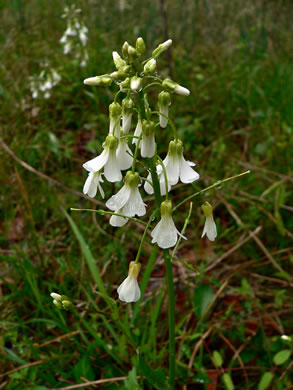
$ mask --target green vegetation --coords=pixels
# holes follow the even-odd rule
[[[259,389],[289,390],[293,385],[293,294],[292,214],[293,78],[292,32],[293,5],[290,0],[245,1],[215,0],[129,2],[117,1],[80,0],[75,4],[82,9],[81,19],[88,28],[88,64],[82,68],[72,54],[64,55],[60,41],[67,24],[61,17],[65,5],[73,3],[57,0],[1,0],[0,92],[1,102],[0,180],[1,184],[0,234],[0,388],[41,390],[60,388],[79,388],[168,389],[168,325],[167,288],[161,251],[151,246],[149,236],[142,250],[140,284],[144,299],[134,304],[124,305],[117,301],[117,288],[127,274],[129,260],[134,260],[143,228],[131,220],[126,228],[112,229],[107,215],[85,212],[69,212],[70,208],[99,208],[105,205],[99,196],[92,200],[82,195],[82,188],[87,174],[81,164],[100,153],[108,127],[108,106],[113,100],[114,87],[104,89],[82,85],[85,78],[113,70],[111,51],[119,49],[125,40],[133,43],[138,35],[144,37],[148,50],[169,37],[173,39],[172,49],[161,57],[160,72],[191,90],[191,96],[184,98],[178,96],[170,108],[171,115],[183,139],[186,157],[196,162],[201,178],[193,187],[179,186],[176,193],[187,196],[218,181],[250,169],[251,173],[205,193],[204,199],[213,205],[219,235],[214,243],[201,238],[204,220],[200,207],[203,198],[195,198],[193,210],[186,233],[188,240],[180,243],[177,256],[183,260],[172,262],[175,286],[176,389]],[[29,77],[40,74],[45,61],[63,78],[51,91],[51,98],[32,99]],[[65,295],[74,303],[74,309],[66,311],[53,306],[50,294],[53,290]],[[188,214],[188,204],[173,214],[181,227]],[[167,131],[161,130],[159,148],[164,151]],[[106,200],[116,187],[108,184],[104,186]]]

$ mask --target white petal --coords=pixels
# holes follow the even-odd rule
[[[146,157],[150,158],[154,156],[155,152],[155,139],[154,134],[150,136],[144,136],[142,137],[141,146],[141,156],[145,158]]]
[[[121,142],[120,142],[116,152],[116,156],[118,164],[120,168],[120,170],[125,170],[130,168],[132,164],[133,161],[132,152],[127,143]]]
[[[187,96],[191,95],[190,94],[190,91],[186,88],[182,86],[178,85],[177,85],[174,90],[174,92],[180,95]]]
[[[129,131],[131,126],[132,113],[130,114],[123,114],[122,119],[122,125],[124,134],[128,134]]]
[[[150,172],[147,177],[147,181],[145,181],[144,185],[144,189],[147,193],[148,194],[150,195],[154,193],[154,190],[152,184],[149,183],[148,181],[153,182],[152,181]]]
[[[213,216],[212,215],[207,217],[205,223],[203,232],[202,237],[206,234],[208,239],[211,241],[214,241],[217,236],[217,232],[216,225],[214,221]]]
[[[129,186],[125,185],[118,191],[118,193],[112,196],[106,203],[106,207],[107,207],[111,210],[115,210],[122,209],[128,201],[131,195],[131,189]]]
[[[139,119],[136,127],[136,128],[134,132],[134,136],[139,137],[141,135],[142,131],[142,123]],[[137,138],[133,138],[132,141],[133,144],[137,144],[138,140]]]
[[[159,247],[164,248],[162,249],[169,248],[175,246],[175,245],[177,241],[177,230],[173,221],[172,217],[166,216],[167,217],[162,217],[161,221],[158,223],[152,232],[151,235],[153,238],[152,243],[157,243]]]
[[[111,151],[110,151],[108,160],[104,168],[104,174],[106,178],[109,182],[113,182],[120,181],[122,180],[122,176],[121,171],[116,158],[116,152],[117,151],[113,150]]]
[[[137,279],[131,276],[128,276],[118,288],[117,290],[119,297],[120,300],[126,302],[135,302],[139,300],[141,295],[140,289],[138,284]]]
[[[177,184],[179,179],[179,158],[178,160],[177,156],[173,156],[167,155],[167,156],[163,162],[165,166],[168,182],[168,184],[173,185]]]
[[[180,160],[180,179],[182,183],[190,183],[195,181],[199,179],[199,174],[190,167],[190,165],[182,156]]]
[[[168,124],[168,119],[162,116],[162,115],[158,115],[160,116],[160,125],[162,128],[166,128]],[[160,113],[161,113],[166,116],[168,117],[168,106],[160,106]]]
[[[104,192],[100,184],[100,182],[103,182],[102,178],[100,173],[89,172],[88,178],[87,179],[84,185],[83,189],[83,193],[88,195],[90,197],[95,197],[98,189],[102,197],[104,198]]]
[[[119,141],[120,137],[120,119],[119,119],[115,117],[114,118],[110,118],[109,134],[111,134],[117,137]]]
[[[84,168],[90,172],[96,172],[102,169],[107,162],[109,158],[109,149],[107,148],[108,149],[104,149],[102,153],[94,159],[90,160],[84,164],[83,165]]]
[[[110,225],[116,227],[120,227],[125,225],[128,221],[128,219],[119,216],[113,215],[112,215],[109,221]],[[122,209],[118,209],[120,210],[115,210],[115,213],[122,214],[123,214]]]
[[[136,215],[138,216],[142,216],[146,214],[146,208],[139,191],[137,187],[135,189],[131,189],[131,193],[129,199],[123,208],[123,214],[127,216],[131,216],[131,217]]]

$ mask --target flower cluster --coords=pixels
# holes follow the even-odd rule
[[[75,59],[79,61],[79,65],[82,67],[86,66],[88,59],[88,54],[86,48],[88,40],[88,29],[85,25],[80,22],[79,17],[80,12],[81,14],[81,9],[77,9],[74,4],[69,7],[65,7],[62,17],[67,20],[67,27],[63,35],[60,40],[63,47],[63,51],[65,55],[72,53]]]
[[[54,68],[50,68],[48,64],[45,64],[43,69],[39,75],[30,77],[30,88],[33,100],[34,99],[38,99],[36,98],[42,97],[46,99],[50,98],[51,94],[51,89],[58,84],[61,79],[61,77]]]
[[[157,58],[173,44],[171,40],[162,43],[152,52],[152,56],[145,60],[141,60],[146,48],[142,38],[138,38],[135,47],[126,42],[122,45],[122,56],[117,52],[113,52],[113,61],[116,69],[111,73],[87,78],[84,83],[90,86],[109,86],[115,83],[119,89],[109,107],[109,129],[102,147],[102,153],[82,165],[89,172],[82,192],[91,197],[96,196],[98,190],[104,199],[104,192],[101,184],[105,179],[109,182],[123,182],[121,189],[107,200],[106,205],[112,215],[109,222],[112,226],[120,227],[126,224],[130,218],[145,216],[147,212],[147,206],[143,201],[140,186],[144,182],[142,187],[148,195],[155,194],[160,197],[165,197],[164,201],[160,202],[160,219],[151,231],[152,243],[156,243],[161,248],[167,249],[175,246],[179,236],[185,239],[177,229],[172,218],[172,203],[168,198],[168,194],[179,181],[186,184],[194,182],[199,179],[199,175],[194,169],[195,163],[185,160],[183,142],[178,136],[176,129],[169,117],[169,109],[172,102],[172,95],[176,94],[186,96],[190,94],[189,90],[170,79],[161,79],[157,72]],[[137,281],[140,265],[137,258],[135,262],[131,262],[128,276],[118,289],[119,298],[123,301],[130,302],[136,301],[141,297]],[[168,133],[171,128],[174,138],[170,140],[167,154],[163,160],[157,154],[156,134],[161,128]],[[154,111],[149,104],[148,91],[150,87],[158,88],[158,111]],[[203,207],[209,226],[204,229],[209,239],[215,239],[215,234],[210,234],[211,219],[206,213],[207,207]],[[142,164],[138,164],[139,156],[145,159]],[[119,103],[118,95],[125,95]],[[127,171],[124,176],[123,171]]]

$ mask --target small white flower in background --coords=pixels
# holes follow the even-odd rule
[[[180,177],[181,183],[190,183],[195,181],[199,179],[199,174],[190,167],[196,165],[192,162],[186,161],[183,156],[183,146],[181,140],[174,140],[169,143],[169,147],[167,156],[163,161],[166,171],[169,185],[174,185],[178,183]]]
[[[121,181],[122,177],[121,170],[117,161],[116,153],[118,146],[118,138],[112,135],[108,135],[106,138],[103,152],[98,156],[91,160],[83,164],[83,166],[86,170],[90,172],[95,172],[93,173],[100,171],[104,166],[104,175],[109,182]]]
[[[83,46],[85,47],[87,44],[88,36],[87,38],[88,29],[84,24],[79,30],[79,38]]]
[[[116,152],[116,156],[118,164],[121,170],[125,170],[130,168],[132,164],[133,160],[132,152],[128,145],[127,140],[127,138],[121,138],[124,134],[124,133],[121,129],[120,134],[120,138],[119,145]]]
[[[35,99],[41,96],[45,98],[46,99],[50,98],[51,95],[50,91],[53,87],[57,85],[61,79],[61,77],[54,68],[50,68],[48,64],[44,64],[44,69],[40,72],[39,76],[34,76],[30,78],[30,87],[33,99],[34,98]]]
[[[213,209],[209,202],[205,202],[201,207],[205,215],[206,219],[203,232],[201,237],[204,237],[206,234],[207,238],[211,241],[214,241],[217,236],[217,230],[216,225],[213,218]]]
[[[109,115],[110,119],[109,134],[115,135],[119,140],[120,137],[120,121],[122,109],[119,103],[115,102],[114,102],[109,105]]]
[[[117,194],[113,195],[106,203],[106,207],[115,212],[126,216],[125,218],[118,216],[112,216],[110,219],[110,224],[113,226],[124,226],[127,222],[127,216],[131,217],[138,216],[142,216],[146,214],[146,208],[141,196],[138,188],[139,182],[139,177],[138,173],[133,173],[130,171],[128,171],[125,177],[125,183],[123,187],[119,190]]]
[[[128,276],[117,289],[118,295],[120,300],[127,303],[139,301],[141,294],[139,286],[137,280],[141,267],[141,263],[136,263],[132,260],[129,265],[129,271]]]
[[[104,192],[102,187],[100,183],[103,183],[102,175],[101,171],[97,171],[99,172],[89,172],[88,177],[84,185],[83,189],[83,193],[88,195],[89,197],[93,198],[97,195],[97,190],[98,188],[101,195],[103,199],[104,197]]]
[[[131,118],[132,120],[134,102],[133,101],[130,97],[126,97],[126,98],[122,100],[122,122],[123,132],[127,135],[129,131],[131,126]]]
[[[140,136],[142,132],[142,122],[140,116],[139,116],[138,120],[137,125],[134,132],[134,136],[132,140],[132,144],[135,144],[136,145],[138,141],[138,138],[134,138],[136,137],[140,137]]]
[[[186,88],[182,86],[179,85],[179,84],[168,78],[162,82],[162,87],[167,90],[171,92],[175,92],[177,94],[184,96],[188,96],[190,95],[190,91]]]
[[[171,103],[171,97],[169,93],[164,91],[162,91],[158,96],[158,98],[159,112],[164,115],[159,115],[160,125],[162,128],[166,128],[168,124],[168,117],[169,107]]]
[[[177,230],[172,218],[172,205],[171,201],[164,201],[161,205],[161,219],[151,233],[152,243],[156,243],[159,247],[164,249],[172,247],[176,245],[179,234],[182,238],[187,239],[181,235],[179,231]]]
[[[140,145],[141,152],[141,156],[150,158],[154,156],[156,148],[155,138],[154,133],[155,124],[151,121],[143,120],[142,127],[142,137]]]
[[[156,167],[158,178],[160,184],[160,188],[161,196],[165,196],[166,194],[166,190],[165,179],[162,167],[159,163]],[[144,188],[146,192],[150,195],[154,193],[154,191],[153,184],[149,184],[153,182],[152,181],[151,173],[149,173],[147,177],[147,181],[145,181]],[[168,193],[171,189],[171,186],[168,182]]]

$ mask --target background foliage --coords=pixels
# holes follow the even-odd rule
[[[86,175],[81,164],[99,152],[108,127],[108,105],[112,102],[114,89],[99,89],[82,85],[84,78],[114,70],[111,53],[120,49],[125,39],[133,44],[137,36],[143,36],[150,51],[159,43],[170,37],[174,43],[172,49],[159,63],[160,71],[191,90],[190,98],[177,97],[171,111],[190,160],[196,161],[201,178],[196,188],[202,188],[223,178],[251,168],[251,174],[207,194],[206,199],[214,205],[219,237],[213,245],[201,237],[203,220],[197,200],[187,233],[188,239],[179,249],[180,256],[200,271],[199,277],[180,263],[173,264],[176,287],[176,303],[177,387],[184,389],[292,389],[292,339],[293,335],[292,304],[292,193],[293,97],[292,33],[293,3],[289,0],[253,0],[115,1],[84,0],[74,3],[82,9],[82,20],[89,29],[89,62],[85,68],[80,68],[78,62],[63,53],[59,41],[66,27],[61,15],[65,5],[73,3],[57,0],[2,0],[0,37],[1,155],[0,180],[1,214],[0,285],[1,309],[0,335],[1,389],[42,389],[65,388],[78,384],[86,388],[100,387],[110,389],[166,388],[166,368],[168,364],[166,289],[161,255],[148,244],[144,247],[142,281],[146,291],[140,305],[116,305],[116,288],[126,275],[128,262],[133,259],[141,233],[139,226],[129,222],[127,229],[112,229],[107,218],[90,213],[66,214],[68,207],[89,208],[101,206],[101,198],[91,201],[80,194]],[[50,99],[33,100],[29,88],[29,77],[40,72],[42,61],[47,61],[62,75],[62,81],[54,88]],[[71,297],[79,308],[68,313],[54,309],[49,295],[54,290]],[[113,302],[96,293],[100,275]],[[178,186],[174,199],[193,193],[193,187]],[[182,223],[188,211],[183,208],[174,216],[178,224]],[[167,143],[166,132],[161,132],[159,147],[162,153]],[[113,188],[107,185],[106,198]]]

